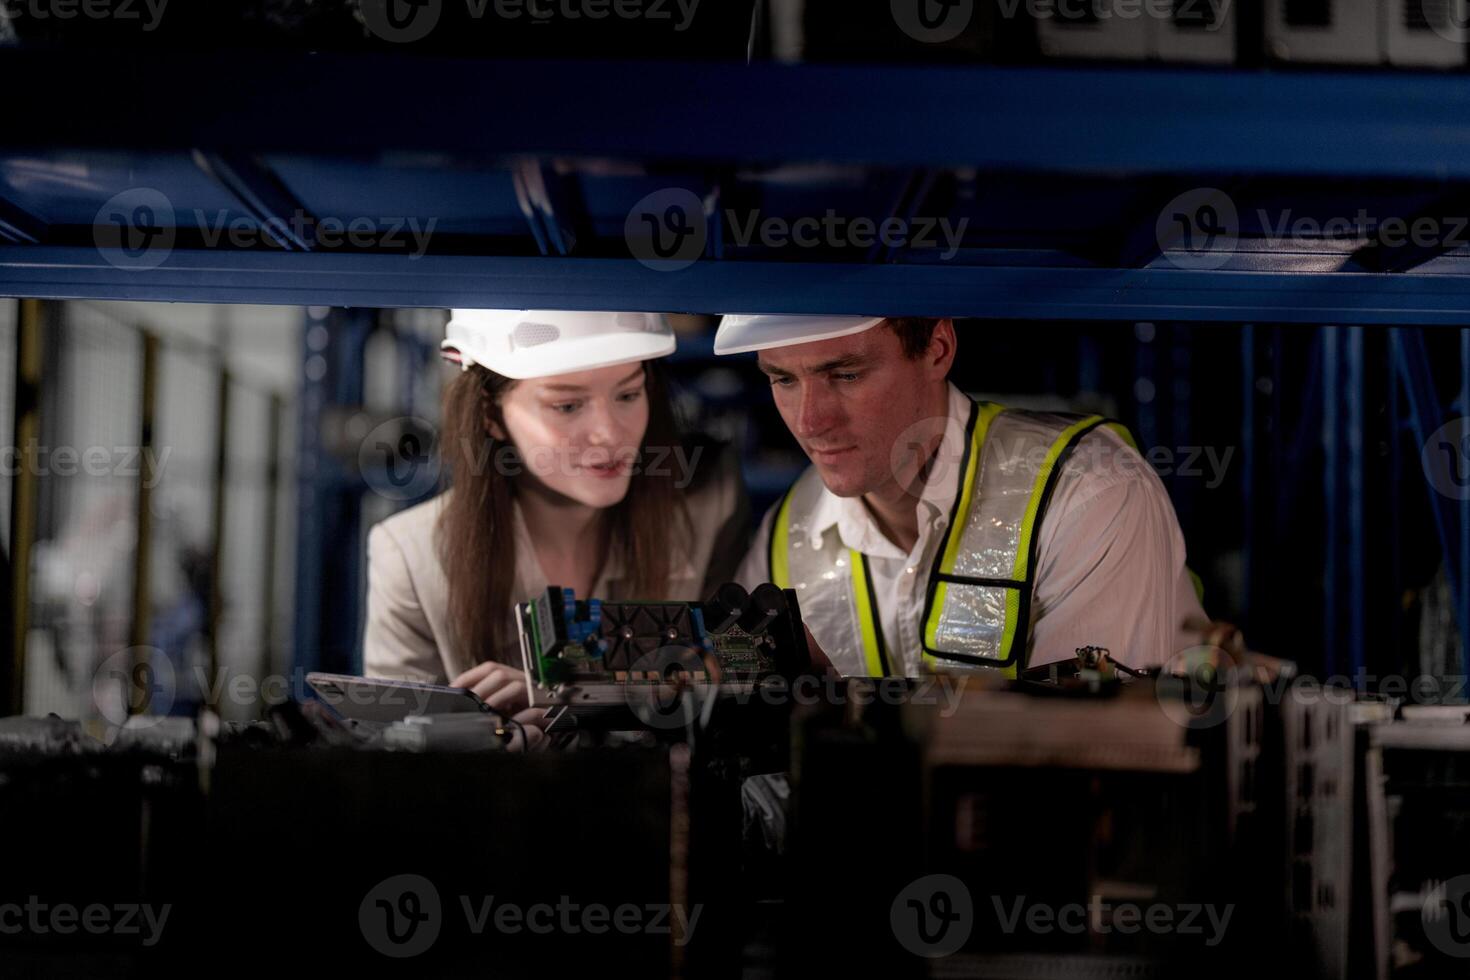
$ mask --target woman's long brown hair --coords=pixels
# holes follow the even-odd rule
[[[492,437],[487,423],[494,420],[503,431],[500,400],[515,382],[477,365],[459,374],[444,390],[440,450],[450,488],[437,523],[437,546],[447,581],[449,622],[460,661],[468,666],[488,660],[519,665],[511,617],[517,559],[512,506],[520,461],[512,444]],[[667,594],[674,548],[681,546],[679,535],[691,533],[688,514],[668,465],[649,466],[650,450],[667,452],[675,446],[679,434],[662,373],[656,362],[645,362],[645,380],[650,418],[626,498],[611,509],[611,547],[621,547],[631,596],[656,599]]]

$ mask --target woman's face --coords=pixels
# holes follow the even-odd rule
[[[626,495],[649,419],[644,367],[641,362],[516,382],[502,397],[500,405],[505,431],[491,433],[514,444],[524,466],[524,472],[555,493],[597,509],[617,505]]]

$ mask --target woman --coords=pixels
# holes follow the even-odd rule
[[[376,525],[369,534],[369,594],[364,646],[365,674],[471,688],[492,707],[526,722],[539,720],[539,711],[525,711],[528,699],[512,615],[515,603],[531,600],[551,584],[575,589],[579,597],[701,599],[732,576],[747,542],[749,510],[733,454],[680,443],[657,359],[674,351],[675,337],[661,316],[655,314],[455,310],[443,346],[445,358],[461,366],[461,374],[446,387],[439,449],[453,488]]]

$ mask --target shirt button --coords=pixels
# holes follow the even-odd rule
[[[908,566],[906,569],[906,573],[910,575],[915,574],[915,566]]]

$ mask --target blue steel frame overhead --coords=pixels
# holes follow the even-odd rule
[[[1352,215],[1362,207],[1409,222],[1470,212],[1470,76],[1379,72],[1207,70],[1137,66],[945,67],[467,60],[366,54],[227,55],[197,53],[22,50],[0,52],[0,77],[17,80],[0,141],[0,294],[42,298],[99,298],[364,307],[492,307],[936,315],[996,319],[1384,325],[1394,330],[1388,372],[1407,395],[1401,426],[1417,449],[1446,416],[1419,327],[1470,324],[1470,245],[1456,240],[1394,246],[1377,230],[1354,226],[1339,234],[1272,236],[1273,215]],[[1364,666],[1363,555],[1362,335],[1322,331],[1310,401],[1320,398],[1328,666],[1344,634],[1352,667]],[[756,213],[812,216],[832,209],[851,216],[969,219],[956,249],[742,244],[734,221]],[[625,223],[648,194],[670,189],[692,194],[705,243],[695,261],[665,272],[633,254]],[[108,202],[141,189],[160,193],[174,211],[168,246],[149,263],[119,263],[98,241]],[[1208,267],[1157,223],[1180,193],[1214,188],[1240,205],[1234,243]],[[367,216],[436,219],[438,231],[422,254],[323,246],[320,222]],[[1460,624],[1470,623],[1470,506],[1431,492],[1430,501]],[[315,392],[328,404],[357,368],[348,343],[338,372]],[[1243,407],[1251,407],[1255,334],[1242,332]],[[254,234],[249,244],[209,244],[210,232],[235,223]],[[319,562],[326,533],[306,516],[303,557]],[[1469,411],[1470,346],[1463,346],[1458,411]],[[125,95],[98,99],[97,78]],[[1244,435],[1249,450],[1256,420],[1247,414]]]
[[[1462,203],[1470,169],[1470,82],[1458,75],[1193,70],[1145,67],[944,68],[491,61],[349,55],[233,56],[227,73],[216,55],[18,50],[0,53],[0,75],[35,80],[7,109],[0,175],[0,293],[29,296],[391,306],[481,305],[969,315],[980,317],[1459,324],[1470,309],[1470,247],[1382,247],[1371,232],[1269,242],[1249,206],[1297,192],[1316,194],[1320,213],[1352,213],[1366,198],[1380,215],[1440,215]],[[971,218],[962,246],[952,256],[925,249],[731,249],[725,208],[766,203],[793,167],[807,167],[814,200],[826,166],[833,186],[865,180],[838,210],[877,218],[918,214]],[[114,194],[139,187],[160,191],[179,214],[219,215],[259,233],[255,248],[231,248],[182,226],[165,257],[151,268],[118,267],[97,248],[98,211]],[[703,201],[708,238],[702,259],[673,275],[630,258],[620,222],[643,189],[686,187]],[[1178,244],[1154,234],[1154,220],[1177,189],[1218,185],[1242,205],[1239,241],[1214,269],[1174,260]],[[416,215],[438,219],[432,247],[415,259],[378,248],[322,249],[299,231],[328,217]],[[1015,182],[1034,182],[1035,227],[1016,227],[995,204]],[[136,98],[98,100],[95,79],[110,78]]]

